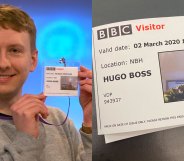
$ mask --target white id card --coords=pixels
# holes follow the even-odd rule
[[[182,88],[184,85],[184,35],[183,31],[184,25],[184,16],[177,17],[171,17],[159,18],[143,19],[119,22],[100,26],[93,28],[93,63],[94,77],[95,97],[97,116],[98,134],[106,134],[125,133],[146,130],[151,130],[161,128],[165,128],[173,126],[183,126],[184,122],[184,91]]]
[[[77,96],[78,94],[78,67],[70,67],[52,66],[45,66],[44,69],[44,94],[47,96]]]

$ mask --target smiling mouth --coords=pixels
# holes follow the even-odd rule
[[[16,74],[13,74],[9,75],[0,75],[0,78],[7,78],[12,77]]]
[[[8,75],[0,75],[0,83],[5,83],[9,81],[14,75],[15,77],[15,74],[12,74]]]

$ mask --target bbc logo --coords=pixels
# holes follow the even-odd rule
[[[120,26],[117,26],[103,29],[99,30],[97,30],[97,34],[98,40],[103,39],[114,37],[126,35],[128,35],[132,34],[132,26],[130,25],[124,25]]]

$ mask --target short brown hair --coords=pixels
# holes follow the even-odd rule
[[[28,32],[30,36],[31,50],[35,50],[36,48],[36,27],[33,20],[27,13],[20,9],[14,6],[3,4],[1,4],[0,7],[0,27],[4,28],[5,29],[12,29],[18,32],[20,32],[24,31]]]

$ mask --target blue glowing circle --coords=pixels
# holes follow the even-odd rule
[[[46,26],[39,32],[37,40],[37,47],[39,51],[39,61],[41,62],[45,60],[56,59],[60,59],[58,58],[64,57],[67,59],[79,60],[83,56],[85,45],[85,36],[80,27],[74,23],[69,21],[57,21],[53,23]]]

